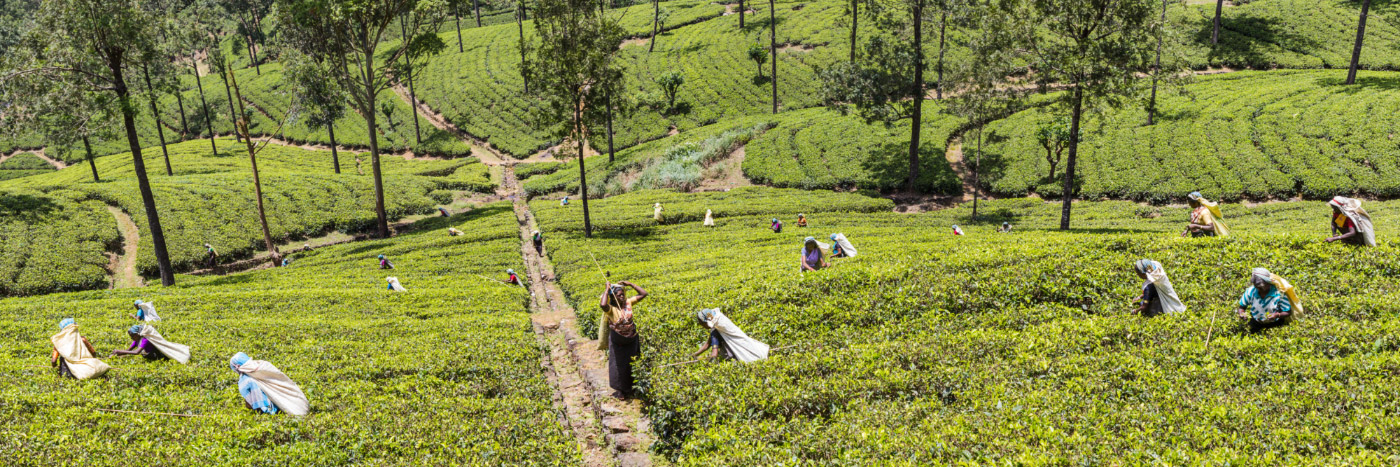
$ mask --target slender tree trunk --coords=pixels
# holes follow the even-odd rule
[[[517,17],[516,15],[519,37],[518,42],[518,46],[521,56],[521,74],[524,85],[524,92],[529,94],[529,86],[528,75],[525,71],[525,64],[527,60],[525,44],[525,37],[523,31],[523,22],[525,14],[525,9],[523,0],[518,0]]]
[[[1356,77],[1359,66],[1360,57],[1363,47],[1363,43],[1367,19],[1371,0],[1364,0],[1362,4],[1357,30],[1356,38],[1351,60],[1350,66],[1345,84],[1352,85],[1356,83]]]
[[[948,12],[945,6],[942,12],[940,23],[939,42],[939,51],[938,60],[936,66],[937,77],[936,92],[936,97],[939,101],[943,99],[944,69],[944,65],[946,50],[946,28],[948,16]]]
[[[584,216],[585,230],[585,237],[590,239],[592,230],[588,199],[585,159],[584,155],[585,145],[580,104],[576,101],[573,124],[578,143],[578,156],[580,172],[580,190]]]
[[[1218,44],[1220,30],[1221,28],[1221,18],[1224,0],[1217,0],[1216,5],[1215,14],[1213,20],[1213,27],[1211,37],[1212,46]]]
[[[973,182],[974,195],[972,215],[975,220],[978,216],[978,202],[980,198],[980,161],[982,153],[983,132],[983,127],[979,124],[977,135],[977,154],[975,158],[973,173],[974,177]]]
[[[196,81],[201,104],[206,119],[205,123],[209,131],[209,139],[211,146],[211,155],[217,155],[217,149],[215,137],[215,132],[213,126],[213,116],[209,108],[202,86],[202,81],[198,69],[198,63],[192,59],[192,67]]]
[[[1072,204],[1074,196],[1074,184],[1079,142],[1079,131],[1082,115],[1083,93],[1080,83],[1076,79],[1071,104],[1072,108],[1071,131],[1063,188],[1061,230],[1068,230],[1070,227]]]
[[[159,138],[163,154],[168,176],[173,176],[173,172],[169,158],[168,151],[163,133],[163,123],[158,112],[156,104],[156,92],[152,86],[147,66],[143,64],[143,71],[148,92],[150,93],[149,99],[151,111],[155,120]]]
[[[189,132],[185,109],[183,105],[182,92],[178,90],[174,94],[177,100],[177,104],[180,115],[181,123],[181,139],[182,141]]]
[[[226,93],[230,110],[231,121],[236,121],[239,117],[234,107],[234,103],[231,88],[229,84],[228,76],[234,72],[230,69],[232,67],[226,67],[220,74],[222,80],[225,85]],[[235,132],[236,141],[241,141],[241,137],[235,129],[234,134]],[[211,123],[211,136],[213,132],[212,120]]]
[[[851,0],[849,5],[851,16],[850,45],[849,56],[849,61],[855,62],[857,58],[858,28],[858,10],[859,0]]]
[[[1158,36],[1155,62],[1154,62],[1152,82],[1148,111],[1147,126],[1155,125],[1155,115],[1159,76],[1161,69],[1161,56],[1163,45],[1163,32],[1159,31]],[[1168,0],[1163,0],[1163,5],[1161,18],[1163,30],[1165,28],[1167,17]]]
[[[335,174],[340,174],[341,172],[340,164],[338,158],[337,144],[334,129],[334,122],[331,122],[327,127],[330,139],[330,143],[333,160]]]
[[[256,158],[256,146],[249,133],[247,120],[243,116],[247,114],[242,112],[235,126],[237,132],[242,133],[250,161],[254,184],[257,210],[266,248],[273,261],[274,265],[280,266],[280,255],[276,249],[271,236],[265,213],[264,201],[261,189],[260,176]],[[240,109],[242,105],[241,91],[235,78],[233,82],[234,88],[239,101]]]
[[[609,163],[615,162],[614,136],[613,125],[613,108],[610,90],[605,97],[607,102],[606,116],[607,120],[608,143]]]
[[[250,55],[250,59],[255,69],[255,73],[260,77],[260,64],[257,58],[255,46],[253,42],[253,38],[250,35],[248,42],[248,47]]]
[[[377,137],[377,131],[375,111],[373,107],[377,96],[374,87],[367,82],[365,88],[362,92],[365,92],[364,101],[368,108],[361,109],[367,126],[371,157],[372,173],[374,181],[376,213],[377,217],[377,232],[380,238],[388,238],[390,234],[385,206],[385,199],[380,162],[380,152]],[[374,51],[371,49],[365,53],[364,63],[367,70],[374,70]]]
[[[653,27],[650,39],[648,53],[653,52],[659,27],[659,0],[652,0],[654,8],[653,23]]]
[[[924,69],[924,61],[922,43],[922,21],[924,4],[924,0],[917,0],[913,6],[913,25],[915,60],[914,78],[911,84],[910,94],[912,99],[911,126],[909,154],[909,177],[907,181],[907,187],[910,191],[914,191],[919,173],[919,155],[922,121],[922,103],[924,99],[923,79]]]
[[[476,25],[478,28],[482,26],[481,19],[479,0],[473,0],[473,6],[475,15]]]
[[[130,102],[129,91],[123,76],[122,51],[113,49],[107,51],[107,63],[113,78],[114,90],[119,100],[125,129],[141,196],[163,286],[171,286],[175,283],[161,224],[142,155],[134,119],[134,109]]]
[[[460,21],[459,7],[454,6],[453,11],[456,27],[457,38],[459,49],[459,53],[464,52]]]
[[[775,0],[769,0],[770,6],[770,49],[772,65],[771,74],[772,106],[772,113],[777,114],[779,110],[778,91],[778,76],[777,72],[778,62],[778,50],[776,46],[776,15]]]
[[[89,163],[92,173],[94,182],[101,182],[95,163],[95,158],[91,149],[88,136],[85,131],[82,137],[86,155],[86,158]]]
[[[745,5],[743,0],[739,0],[738,4],[739,18],[739,28],[742,29],[745,27]]]
[[[404,57],[405,61],[408,87],[410,92],[410,101],[415,133],[415,141],[417,147],[422,145],[419,117],[417,110],[418,104],[416,98],[416,93],[414,88],[412,64],[408,54],[405,52]],[[407,18],[401,18],[401,36],[406,37],[407,33],[406,26],[406,22]]]

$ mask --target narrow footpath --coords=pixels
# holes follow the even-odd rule
[[[652,442],[649,423],[643,415],[640,401],[615,399],[609,386],[606,364],[606,352],[598,350],[596,341],[583,337],[576,326],[577,315],[555,283],[554,270],[546,255],[537,254],[530,239],[537,225],[511,167],[505,167],[501,187],[502,191],[513,195],[514,209],[520,228],[521,248],[531,293],[532,325],[538,339],[547,346],[549,354],[543,358],[549,380],[556,390],[556,405],[560,407],[583,452],[586,466],[650,466],[652,462],[648,452]],[[546,240],[545,253],[550,248]]]
[[[110,281],[111,287],[115,289],[144,287],[144,280],[138,272],[136,265],[139,240],[139,229],[130,216],[118,207],[114,206],[108,206],[108,210],[114,217],[123,241],[123,252],[119,255],[111,254],[109,269],[113,276]]]

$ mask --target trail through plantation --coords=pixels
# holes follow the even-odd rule
[[[418,114],[436,128],[453,134],[473,147],[472,154],[488,165],[496,165],[504,163],[507,158],[488,143],[461,130],[451,123],[443,116],[423,103],[414,101],[403,86],[396,86],[392,89],[402,100],[412,106]]]
[[[961,138],[954,138],[948,142],[945,155],[950,166],[962,183],[962,187],[963,195],[961,200],[965,202],[973,199],[975,187],[973,183],[973,175],[964,159]]]
[[[136,266],[139,241],[139,229],[130,216],[118,207],[114,206],[107,206],[115,219],[122,238],[123,249],[120,255],[113,255],[109,268],[113,276],[111,282],[111,288],[127,288],[144,287],[144,281],[138,272]]]
[[[548,351],[544,362],[549,371],[548,379],[556,391],[555,402],[563,411],[566,423],[574,434],[584,455],[585,465],[649,466],[651,462],[647,453],[652,442],[648,422],[642,414],[640,400],[616,400],[608,383],[605,352],[597,349],[595,341],[581,336],[577,324],[577,315],[555,283],[554,269],[547,256],[536,253],[531,240],[532,233],[537,227],[522,190],[510,166],[503,171],[501,189],[513,194],[514,209],[520,226],[521,250],[527,268],[526,277],[531,293],[532,327]],[[550,247],[546,237],[545,253]]]

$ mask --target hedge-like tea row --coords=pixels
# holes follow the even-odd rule
[[[1330,210],[1322,202],[1223,207],[1236,235],[1230,239],[1182,239],[1177,236],[1188,214],[1184,208],[1146,208],[1128,202],[1077,203],[1076,232],[1056,232],[1058,205],[1034,200],[983,202],[984,219],[973,223],[966,207],[922,215],[808,212],[811,226],[775,234],[765,228],[769,214],[719,218],[712,230],[693,220],[626,235],[604,234],[587,241],[574,231],[552,237],[551,258],[588,334],[594,332],[600,276],[593,258],[617,280],[632,280],[652,294],[634,310],[645,347],[638,372],[661,453],[683,465],[878,464],[894,459],[914,465],[978,464],[1227,463],[1394,463],[1396,421],[1385,415],[1397,393],[1400,309],[1391,298],[1400,288],[1400,245],[1391,236],[1400,225],[1396,202],[1368,204],[1382,234],[1382,246],[1367,250],[1323,242]],[[1268,267],[1300,288],[1308,316],[1286,327],[1247,335],[1230,312],[1254,267]],[[708,332],[694,325],[695,311],[718,306],[744,331],[777,349],[765,363],[661,365],[688,360]],[[1189,312],[1149,319],[1129,314],[1142,283],[1130,268],[1139,257],[1162,261]],[[798,273],[801,238],[845,232],[861,254],[817,273]],[[535,208],[544,226],[576,221],[557,210]],[[717,212],[743,208],[748,200],[726,205],[710,201]],[[1014,234],[992,233],[1002,220],[1015,223]],[[951,236],[951,224],[962,224],[968,236]]]
[[[1204,78],[1189,86],[1190,96],[1165,93],[1159,101],[1162,110],[1157,125],[1145,127],[1146,113],[1135,107],[1088,120],[1079,159],[1082,198],[1118,198],[1153,201],[1180,200],[1193,190],[1211,191],[1226,200],[1304,197],[1319,200],[1336,195],[1366,195],[1390,198],[1400,195],[1400,147],[1394,142],[1396,109],[1400,107],[1400,92],[1386,84],[1400,79],[1400,73],[1364,72],[1358,77],[1359,86],[1340,86],[1345,70],[1305,72],[1244,72]],[[987,126],[986,182],[992,192],[1012,197],[1034,192],[1044,197],[1059,197],[1064,163],[1056,171],[1057,180],[1049,180],[1045,151],[1035,139],[1036,129],[1055,118],[1042,108],[1022,112]]]
[[[224,277],[190,278],[179,288],[108,291],[6,300],[0,306],[15,342],[0,360],[12,378],[0,391],[0,414],[7,422],[0,430],[0,464],[72,463],[107,465],[131,459],[138,444],[141,460],[212,465],[256,463],[318,465],[439,463],[445,465],[579,465],[579,449],[552,402],[552,391],[540,369],[540,349],[529,327],[526,290],[481,279],[475,274],[500,276],[505,268],[522,268],[516,222],[509,205],[496,205],[446,219],[429,219],[435,227],[389,240],[327,247],[296,255],[291,267]],[[56,378],[46,364],[58,319],[75,317],[82,333],[104,354],[113,347],[125,348],[132,299],[153,300],[164,320],[156,325],[167,339],[192,346],[189,365],[131,357],[104,359],[114,367],[102,378],[82,382]],[[273,363],[302,387],[313,410],[307,417],[258,416],[245,409],[228,358],[238,351]],[[407,293],[386,292],[374,255],[389,253]],[[104,413],[100,409],[198,414],[195,418]],[[445,227],[456,226],[471,237],[447,237]],[[81,430],[54,429],[63,426],[82,426]]]
[[[859,194],[826,192],[810,192],[794,189],[782,189],[763,187],[744,187],[721,192],[682,193],[669,190],[644,190],[590,202],[590,214],[594,229],[609,230],[649,228],[659,226],[653,215],[655,202],[663,205],[661,225],[675,224],[702,221],[708,209],[716,219],[728,217],[767,215],[779,217],[795,226],[795,215],[802,213],[828,213],[834,217],[844,213],[893,211],[894,203],[888,199],[867,197]],[[562,207],[556,200],[542,200],[529,203],[536,214],[543,231],[561,231],[580,232],[584,229],[581,202],[576,201]],[[753,222],[755,226],[766,227],[768,218]]]
[[[46,193],[24,189],[0,189],[0,297],[30,295],[106,287],[108,283],[105,251],[120,241],[115,221],[102,202],[89,200],[81,193],[66,191]]]

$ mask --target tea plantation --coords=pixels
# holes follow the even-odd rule
[[[1238,72],[1203,78],[1186,88],[1187,95],[1165,94],[1161,102],[1162,114],[1157,125],[1145,126],[1146,112],[1133,108],[1108,113],[1086,122],[1079,163],[1082,197],[1150,200],[1180,199],[1193,190],[1211,191],[1226,200],[1304,197],[1313,200],[1355,194],[1392,198],[1400,194],[1400,148],[1395,139],[1400,120],[1395,117],[1400,104],[1400,74],[1385,72],[1360,73],[1357,87],[1337,87],[1344,73],[1322,71]],[[1043,196],[1059,196],[1061,181],[1045,179],[1050,174],[1045,150],[1035,138],[1036,131],[1056,118],[1037,108],[987,125],[986,182],[993,193],[1017,197],[1033,191]],[[1063,180],[1062,166],[1056,175]]]
[[[1154,220],[1137,217],[1134,203],[1079,203],[1076,232],[1054,232],[1059,207],[1028,199],[986,202],[983,221],[973,222],[966,207],[917,216],[865,211],[822,199],[797,197],[761,213],[746,210],[751,202],[771,196],[717,198],[640,192],[593,203],[598,212],[624,212],[636,222],[596,220],[625,230],[585,240],[576,232],[555,236],[551,257],[587,328],[597,321],[598,274],[593,257],[618,280],[631,280],[652,293],[635,311],[644,345],[640,374],[661,453],[683,465],[905,463],[916,466],[967,463],[1052,464],[1386,464],[1396,462],[1394,403],[1397,374],[1397,244],[1387,238],[1379,248],[1358,250],[1324,242],[1328,210],[1322,202],[1223,207],[1236,235],[1228,239],[1179,239],[1186,210],[1160,207]],[[1267,267],[1300,288],[1308,315],[1293,324],[1257,335],[1244,333],[1231,312],[1254,267]],[[718,306],[750,335],[775,347],[769,360],[757,363],[685,363],[707,333],[694,324],[696,310]],[[1140,257],[1161,261],[1189,309],[1186,313],[1147,319],[1129,313],[1142,284],[1130,267]],[[861,254],[817,273],[797,272],[802,237],[846,233]],[[550,230],[578,222],[566,208],[542,202],[533,206]],[[1368,205],[1382,233],[1400,227],[1397,202]],[[686,217],[657,226],[645,208],[654,200]],[[714,210],[717,227],[702,228],[692,213]],[[782,235],[765,229],[773,215],[789,221]],[[807,213],[811,227],[795,228],[793,211]],[[1013,234],[992,233],[1002,219],[1016,224]],[[963,224],[968,236],[950,235],[954,223]]]
[[[121,459],[176,464],[337,464],[572,465],[580,458],[573,440],[556,419],[551,390],[539,370],[540,350],[528,326],[525,291],[476,277],[521,267],[515,219],[508,206],[497,204],[448,219],[424,221],[422,230],[393,239],[322,248],[296,255],[293,267],[228,277],[182,280],[182,286],[162,289],[94,292],[5,300],[0,305],[15,339],[0,356],[8,381],[0,391],[0,413],[9,422],[0,428],[0,461],[8,465],[55,463],[110,465]],[[106,359],[113,367],[105,377],[81,382],[56,378],[44,363],[59,319],[71,316],[100,353],[129,344],[125,331],[133,299],[153,300],[164,320],[156,324],[166,338],[193,347],[189,365],[131,357]],[[259,417],[246,410],[227,360],[238,351],[274,363],[302,387],[312,404],[307,417]],[[388,292],[373,256],[391,254],[407,292]],[[95,409],[188,414],[192,417],[106,413]],[[451,225],[469,234],[452,238],[442,232]]]
[[[121,252],[113,218],[102,205],[111,205],[130,215],[140,229],[137,264],[139,273],[153,277],[157,272],[154,249],[128,154],[100,158],[96,164],[104,182],[93,184],[86,164],[0,183],[7,212],[6,223],[19,230],[0,247],[13,270],[0,274],[4,281],[27,285],[0,285],[0,295],[19,295],[107,286],[99,267],[107,263],[103,251]],[[210,155],[207,141],[191,141],[170,146],[174,177],[164,176],[164,167],[146,151],[146,160],[173,265],[182,272],[203,266],[205,242],[213,245],[226,260],[246,257],[265,250],[258,224],[245,146],[230,139],[219,139],[220,154]],[[258,154],[270,230],[275,240],[302,239],[334,231],[357,233],[370,229],[374,220],[374,192],[366,160],[363,175],[357,172],[356,153],[342,153],[342,175],[333,174],[329,153],[272,145]],[[450,204],[455,190],[490,191],[495,185],[488,179],[485,166],[473,159],[420,161],[387,156],[383,158],[387,211],[391,219],[430,212],[439,204]]]

